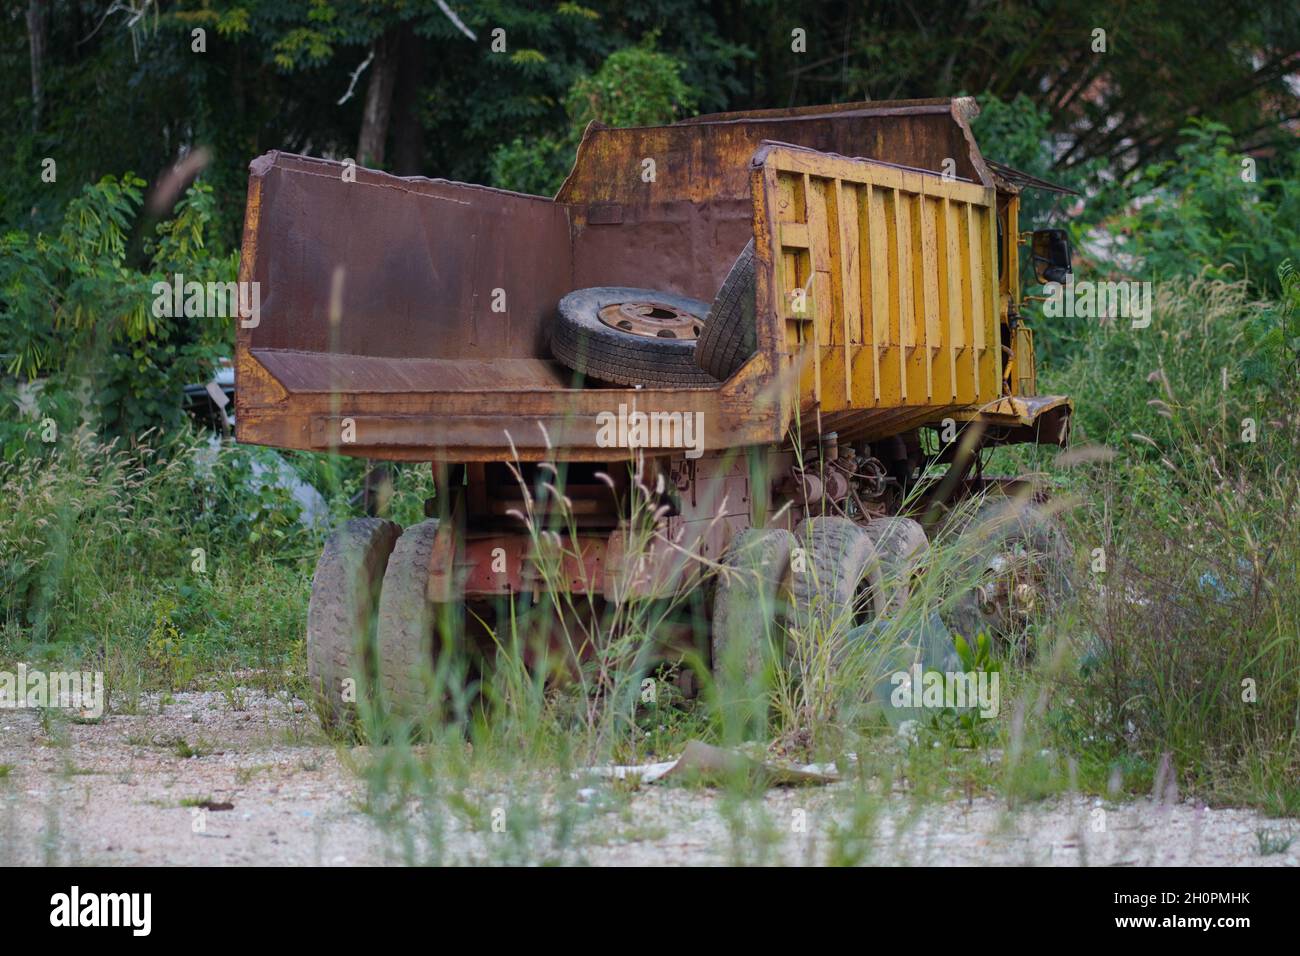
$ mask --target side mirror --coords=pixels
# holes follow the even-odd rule
[[[1071,260],[1072,256],[1070,242],[1064,229],[1046,229],[1033,231],[1031,245],[1033,265],[1037,281],[1041,284],[1052,282],[1064,284],[1067,276],[1072,273]]]

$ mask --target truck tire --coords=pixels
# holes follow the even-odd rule
[[[695,362],[718,381],[726,380],[740,368],[757,349],[755,255],[754,242],[751,238],[733,265],[709,310],[695,350]]]
[[[1055,516],[1037,504],[996,497],[984,501],[959,528],[958,552],[961,557],[960,577],[977,583],[958,597],[943,617],[950,629],[972,644],[981,632],[987,634],[1002,649],[1024,660],[1033,652],[1029,642],[1031,628],[1066,601],[1075,588],[1072,578],[1073,551],[1065,531]]]
[[[551,349],[555,358],[571,369],[603,382],[630,386],[706,388],[718,384],[714,378],[694,363],[696,338],[710,307],[707,303],[666,292],[622,287],[594,287],[569,293],[561,299],[551,337]],[[666,322],[661,334],[654,334],[652,328],[640,332],[630,331],[602,319],[603,310],[634,303],[663,306],[662,313],[673,313],[672,323]]]
[[[711,633],[712,667],[716,678],[723,678],[724,665],[738,665],[747,681],[756,677],[761,670],[768,648],[773,640],[779,640],[779,628],[783,622],[788,594],[782,594],[788,574],[791,552],[796,543],[794,535],[783,529],[765,529],[749,528],[735,536],[720,563],[729,571],[719,575],[714,596]]]
[[[802,567],[792,559],[791,588],[796,623],[820,639],[828,629],[842,627],[846,630],[869,621],[886,612],[886,598],[882,586],[882,564],[869,535],[850,519],[831,516],[819,516],[803,520],[795,531],[796,547],[804,549]]]
[[[911,592],[912,579],[930,547],[923,527],[915,520],[899,516],[875,518],[866,524],[865,529],[872,541],[881,560],[886,613],[891,615],[902,609]]]
[[[358,701],[371,693],[374,619],[387,561],[402,530],[396,523],[377,518],[350,519],[327,540],[316,568],[309,602],[306,647],[309,680],[323,727],[340,730],[355,723]]]
[[[427,594],[434,541],[439,525],[438,519],[428,519],[409,528],[398,539],[386,569],[379,603],[376,639],[378,695],[380,707],[387,716],[411,722],[430,712],[434,690],[430,680],[434,663],[434,642],[437,623],[437,606],[429,600]]]

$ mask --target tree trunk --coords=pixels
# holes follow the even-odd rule
[[[407,25],[403,27],[399,46],[400,61],[393,107],[393,153],[392,172],[404,176],[425,174],[424,130],[420,122],[419,109],[419,96],[425,73],[426,41]]]
[[[32,127],[34,132],[39,131],[44,96],[42,76],[47,41],[46,0],[29,0],[26,18],[29,37],[31,73],[32,107]]]
[[[398,29],[391,29],[375,40],[372,50],[374,57],[370,70],[357,153],[357,163],[364,167],[378,168],[383,166],[394,91],[400,62]]]

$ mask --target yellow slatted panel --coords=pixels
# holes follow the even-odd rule
[[[889,251],[893,254],[889,257],[889,274],[890,308],[888,330],[891,349],[886,377],[893,405],[908,403],[906,359],[909,342],[910,280],[910,266],[911,252],[905,212],[899,190],[892,189],[887,192],[886,230]]]
[[[982,387],[986,365],[984,359],[988,337],[984,323],[987,300],[984,294],[985,275],[978,210],[967,204],[964,208],[966,231],[965,253],[969,262],[970,293],[968,306],[971,320],[975,391],[977,396],[984,394]]]
[[[815,396],[824,404],[829,404],[825,389],[826,380],[825,367],[829,348],[833,343],[832,330],[835,324],[835,310],[830,279],[830,226],[823,181],[814,179],[805,173],[803,177],[803,193],[810,227],[809,234],[812,275],[811,296],[813,307],[813,323]],[[842,374],[840,369],[830,380],[837,383]]]
[[[958,401],[957,355],[964,333],[964,326],[960,319],[960,265],[953,225],[951,201],[945,196],[939,203],[936,212],[937,217],[939,270],[940,320],[944,335],[944,346],[941,353],[941,390],[937,388],[936,400]]]
[[[997,230],[992,207],[971,207],[977,209],[982,231],[982,246],[985,256],[984,274],[988,281],[982,287],[985,291],[985,315],[992,317],[991,333],[986,341],[987,351],[983,357],[985,366],[981,373],[982,380],[997,383],[996,394],[990,394],[985,400],[991,400],[1001,394],[1003,356],[999,323],[997,318],[1000,299],[996,286],[997,272]]]
[[[971,268],[969,247],[966,240],[966,218],[968,206],[963,203],[951,203],[949,209],[949,223],[951,231],[950,249],[956,268],[955,284],[957,295],[954,312],[950,320],[949,332],[957,343],[956,356],[956,368],[958,400],[964,404],[974,403],[978,397],[976,367],[973,346]]]
[[[858,323],[852,334],[856,343],[860,343],[860,347],[855,347],[852,364],[856,403],[866,407],[876,407],[880,404],[879,353],[874,333],[875,328],[872,235],[870,212],[873,188],[868,182],[857,187],[854,206],[856,221],[854,234],[857,241],[858,254],[853,260],[859,307]]]
[[[872,188],[868,194],[868,214],[871,256],[871,310],[872,324],[868,333],[874,347],[874,405],[896,404],[896,396],[891,394],[884,383],[890,354],[888,333],[890,301],[888,235],[885,199],[886,190]]]
[[[841,267],[840,213],[838,180],[817,179],[812,180],[813,191],[818,197],[817,208],[812,211],[824,215],[826,226],[814,244],[815,253],[820,257],[817,269],[826,273],[828,280],[828,291],[832,307],[826,318],[828,323],[825,344],[839,349],[847,341],[842,319],[845,305],[842,285],[839,278]]]
[[[818,195],[826,226],[823,236],[824,242],[815,244],[815,254],[823,256],[819,268],[825,276],[824,285],[832,307],[827,316],[828,325],[823,352],[823,380],[830,385],[833,394],[828,397],[836,408],[851,404],[851,368],[848,363],[848,330],[846,326],[846,299],[843,281],[843,255],[841,190],[839,178],[818,178],[811,179],[813,192]]]
[[[803,285],[805,277],[800,270],[801,249],[806,250],[808,245],[808,227],[801,207],[797,200],[794,180],[787,174],[778,175],[774,225],[780,245],[777,263],[779,271],[777,307],[785,320],[787,349],[793,354],[798,354],[801,341],[800,323],[794,312],[790,292]]]
[[[926,355],[927,397],[929,404],[937,404],[935,367],[937,355],[941,348],[942,338],[939,319],[938,292],[939,274],[934,200],[923,193],[918,203],[922,228],[923,248],[923,327],[925,331]]]
[[[921,205],[923,185],[921,175],[909,177],[908,186],[915,186],[915,191],[904,192],[903,197],[908,219],[911,258],[910,311],[908,325],[911,337],[907,361],[908,391],[912,404],[930,404],[929,347],[925,310],[925,237]]]
[[[996,235],[992,189],[880,164],[781,147],[770,154],[778,172],[775,208],[780,287],[792,352],[812,353],[801,377],[801,394],[824,414],[871,407],[886,415],[903,408],[946,408],[990,402],[1000,395],[999,300],[991,282],[996,274]],[[808,314],[800,318],[790,310],[791,294],[801,286],[808,290]]]
[[[860,276],[859,213],[858,186],[835,179],[834,184],[838,242],[836,250],[837,275],[843,322],[842,342],[845,374],[844,391],[845,405],[855,405],[855,375],[854,360],[856,349],[862,343],[863,333]]]

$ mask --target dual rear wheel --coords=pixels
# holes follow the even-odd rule
[[[518,648],[525,664],[557,645],[559,628],[554,621],[536,621],[538,609],[509,604],[509,609],[489,602],[437,601],[430,599],[430,584],[435,563],[446,562],[445,552],[454,542],[439,540],[440,521],[432,518],[405,529],[381,519],[367,518],[347,521],[327,542],[317,566],[308,613],[307,654],[309,679],[320,719],[325,728],[342,732],[359,731],[364,714],[376,719],[386,735],[403,726],[412,731],[464,700],[456,691],[472,685],[485,652],[500,642]],[[514,644],[509,633],[522,631],[539,640]],[[501,633],[491,633],[495,622]]]
[[[428,713],[434,698],[431,678],[437,633],[454,617],[457,607],[437,605],[426,595],[438,521],[433,518],[404,530],[391,521],[364,517],[348,521],[327,541],[314,576],[308,615],[307,651],[308,673],[321,722],[329,729],[344,729],[357,725],[364,701],[390,715],[413,721]]]
[[[785,654],[782,635],[789,628],[797,629],[806,641],[816,643],[840,628],[849,629],[900,609],[929,544],[919,523],[904,517],[879,518],[864,527],[844,517],[820,516],[803,520],[794,533],[781,529],[749,529],[736,536],[723,559],[715,593],[711,640],[715,671],[732,672],[750,682],[767,661]]]
[[[750,702],[763,670],[790,653],[784,636],[793,629],[806,645],[900,611],[929,546],[918,523],[903,517],[876,518],[864,527],[842,517],[811,517],[792,532],[781,529],[749,529],[736,536],[723,558],[713,600],[711,651],[713,669],[728,698]],[[363,699],[379,707],[381,712],[410,721],[420,720],[438,705],[432,675],[441,650],[438,634],[462,638],[465,624],[463,604],[437,604],[429,599],[428,588],[439,524],[433,518],[403,531],[391,521],[366,517],[349,521],[328,540],[316,569],[308,615],[308,672],[322,722],[331,729],[355,724]],[[1046,553],[1048,569],[1065,568],[1069,551],[1062,537],[1023,517],[989,543],[997,551],[1034,544],[1035,558]],[[987,603],[968,606],[958,603],[958,614],[971,617],[967,630],[989,625]],[[749,724],[752,713],[737,717]]]
[[[308,613],[308,673],[322,722],[331,729],[356,725],[364,699],[390,715],[413,721],[427,714],[434,704],[433,669],[437,657],[439,632],[457,628],[459,605],[436,605],[427,594],[439,522],[432,518],[403,531],[394,522],[373,518],[351,519],[328,540],[317,566]],[[792,623],[814,630],[833,627],[846,615],[851,626],[884,612],[895,599],[886,592],[890,564],[899,549],[895,543],[878,550],[870,532],[843,518],[819,517],[804,521],[794,533],[779,529],[748,529],[737,536],[725,556],[714,599],[711,646],[714,669],[724,681],[751,683],[783,645],[784,629]],[[877,537],[877,541],[925,541],[919,526]],[[905,519],[885,519],[894,523],[916,524]]]

